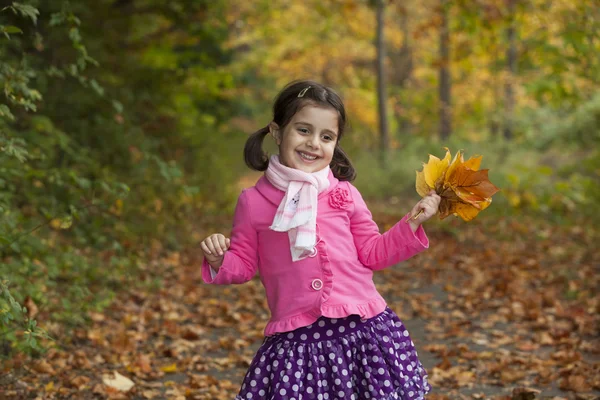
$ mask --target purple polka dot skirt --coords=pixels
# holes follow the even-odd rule
[[[236,400],[340,400],[361,400],[422,399],[430,389],[425,371],[418,358],[416,350],[404,325],[392,310],[387,309],[380,314],[365,321],[355,314],[342,319],[321,318],[311,325],[286,333],[282,333],[267,337],[253,359]]]

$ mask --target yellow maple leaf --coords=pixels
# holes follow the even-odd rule
[[[433,155],[429,155],[429,162],[423,166],[423,172],[425,181],[430,188],[435,188],[436,184],[439,179],[443,179],[444,175],[450,164],[450,152],[447,150],[446,156],[441,160]]]
[[[429,161],[426,165],[424,162],[422,171],[416,171],[416,190],[421,196],[425,196],[441,182],[449,166],[451,156],[449,151],[446,147],[447,152],[444,159],[440,159],[433,155],[430,155]]]
[[[431,189],[426,183],[424,173],[421,171],[416,171],[416,189],[419,195],[423,197],[427,195]]]

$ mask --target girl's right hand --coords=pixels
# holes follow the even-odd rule
[[[217,233],[218,234],[213,234],[208,237],[201,242],[201,248],[207,261],[214,269],[218,271],[221,266],[223,262],[225,250],[226,252],[230,246],[230,239],[221,234]]]

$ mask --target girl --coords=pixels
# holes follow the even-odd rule
[[[340,146],[346,121],[345,109],[339,96],[331,89],[312,81],[297,81],[287,85],[274,102],[272,122],[249,137],[244,150],[245,160],[250,168],[265,172],[254,187],[242,191],[236,207],[231,239],[221,234],[213,234],[200,243],[205,257],[202,269],[203,281],[215,284],[239,284],[249,281],[258,271],[266,292],[271,318],[265,329],[266,338],[252,361],[236,400],[365,399],[423,399],[430,388],[413,343],[403,324],[377,291],[372,278],[374,271],[399,263],[428,248],[429,243],[421,224],[437,212],[440,199],[434,192],[419,201],[405,217],[385,233],[381,234],[358,190],[350,183],[355,177],[353,166]],[[279,148],[279,154],[267,158],[261,147],[266,134],[272,135]]]

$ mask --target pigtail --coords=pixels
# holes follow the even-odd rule
[[[267,126],[254,133],[247,139],[244,150],[244,156],[245,162],[249,168],[259,171],[264,171],[268,168],[269,162],[267,154],[263,151],[262,146],[265,137],[269,132],[269,127]]]
[[[341,181],[353,181],[356,177],[356,172],[349,158],[342,148],[338,145],[335,149],[330,166],[332,172],[335,177]]]

